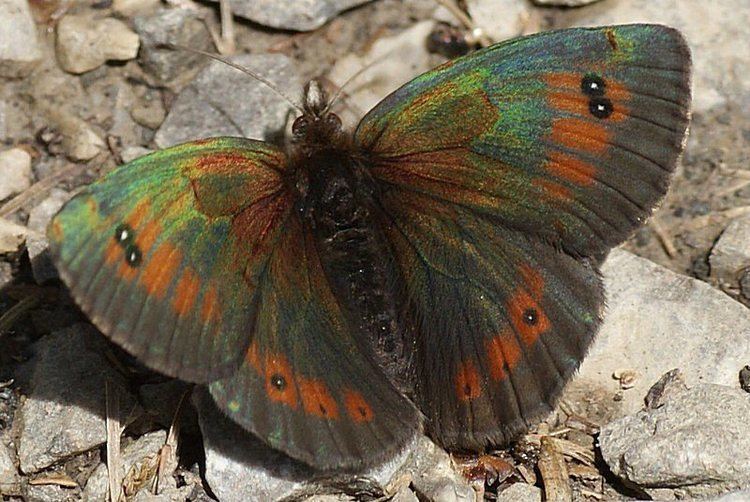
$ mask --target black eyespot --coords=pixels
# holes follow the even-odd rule
[[[606,98],[600,97],[595,97],[590,100],[589,105],[589,109],[591,114],[597,118],[603,119],[608,118],[612,114],[613,110],[613,106],[610,100]]]
[[[465,385],[463,389],[464,393],[466,396],[470,396],[472,392],[472,390],[471,386],[467,384],[468,385]]]
[[[327,410],[323,405],[319,405],[319,409],[322,415],[327,415]]]
[[[270,379],[270,382],[274,387],[280,391],[285,389],[286,385],[287,384],[285,378],[281,375],[277,374],[273,374]]]
[[[581,82],[581,89],[583,93],[589,96],[603,96],[605,92],[605,87],[606,85],[603,79],[597,75],[590,74],[585,76],[584,77]]]
[[[121,224],[116,227],[114,237],[117,242],[124,247],[130,244],[133,240],[134,234],[130,226],[126,224]]]
[[[141,263],[142,257],[141,252],[137,246],[133,244],[129,244],[125,249],[125,258],[127,263],[132,267],[137,267]]]
[[[538,314],[535,308],[527,308],[523,313],[523,320],[527,325],[532,326],[536,325],[538,321]]]

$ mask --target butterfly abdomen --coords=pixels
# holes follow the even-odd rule
[[[406,363],[403,356],[403,343],[396,317],[397,301],[395,291],[396,278],[390,250],[379,228],[370,179],[363,175],[363,168],[355,158],[346,151],[323,151],[296,167],[308,172],[308,187],[301,204],[304,217],[312,230],[325,273],[338,300],[354,329],[358,329],[371,343],[390,376],[398,381],[402,379]]]

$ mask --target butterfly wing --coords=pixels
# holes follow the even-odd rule
[[[319,469],[352,469],[374,464],[395,453],[413,436],[418,427],[417,412],[413,405],[392,386],[374,358],[371,347],[354,325],[348,324],[325,276],[310,229],[295,214],[286,224],[281,238],[271,255],[267,275],[260,288],[260,313],[253,329],[255,334],[242,368],[234,377],[211,384],[209,388],[217,403],[236,421],[276,448]]]
[[[540,237],[576,255],[595,256],[622,242],[640,224],[664,194],[681,147],[688,120],[690,58],[686,44],[678,31],[658,25],[630,25],[550,32],[513,40],[447,63],[418,77],[386,98],[363,119],[355,133],[359,144],[378,158],[372,174],[393,189],[426,194],[432,197],[465,206],[492,217],[500,225]]]
[[[414,330],[417,400],[435,437],[447,446],[475,449],[507,441],[549,412],[562,388],[584,356],[598,326],[604,297],[595,266],[610,248],[622,242],[642,223],[665,192],[683,141],[688,120],[690,56],[681,34],[663,26],[632,25],[551,32],[510,41],[450,62],[413,80],[385,99],[362,120],[356,132],[356,141],[372,160],[372,174],[379,186],[381,207],[391,222],[385,228],[405,279],[407,303],[403,318]]]
[[[187,380],[201,382],[228,375],[237,368],[250,342],[248,327],[256,314],[257,277],[265,266],[283,220],[291,208],[291,198],[282,190],[281,173],[286,157],[280,150],[261,142],[236,138],[219,138],[184,144],[142,157],[115,170],[71,199],[52,221],[49,228],[50,249],[57,268],[80,307],[102,331],[150,367]]]
[[[160,151],[118,168],[74,197],[51,222],[49,232],[51,251],[61,276],[82,309],[102,331],[150,367],[187,380],[212,383],[209,388],[219,406],[236,421],[274,447],[318,467],[350,467],[371,464],[400,448],[418,427],[416,410],[389,382],[375,362],[371,348],[347,324],[322,272],[309,232],[293,210],[294,198],[284,185],[285,154],[267,143],[237,138],[216,138],[189,143]]]

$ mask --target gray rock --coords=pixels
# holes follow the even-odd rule
[[[6,80],[0,88],[0,136],[6,144],[21,144],[25,139],[29,138],[29,131],[33,129],[32,124],[32,114],[31,110],[33,106],[29,101],[27,96],[20,91],[27,84],[27,80],[12,81]]]
[[[147,490],[140,490],[132,497],[132,502],[180,502],[190,500],[200,500],[208,502],[214,500],[207,495],[203,498],[193,498],[193,486],[181,486],[183,487],[176,488],[170,487],[158,493],[160,494],[154,494]]]
[[[304,31],[313,30],[321,26],[339,13],[343,11],[372,0],[231,0],[232,12],[236,15],[266,26],[289,30]]]
[[[746,300],[750,300],[750,269],[745,269],[740,275],[739,284],[741,296]]]
[[[108,117],[106,134],[110,141],[116,140],[118,145],[137,145],[143,142],[144,136],[142,126],[135,121],[132,111],[136,108],[139,101],[130,85],[123,81],[113,81],[107,85],[108,88],[107,97],[111,100],[107,105],[107,113],[112,115]]]
[[[740,42],[750,40],[750,11],[745,0],[726,0],[719,2],[691,2],[687,9],[683,0],[631,0],[629,1],[605,2],[586,9],[576,9],[569,12],[566,24],[587,26],[641,22],[648,22],[666,24],[679,29],[685,34],[691,48],[694,65],[693,80],[693,111],[701,112],[726,104],[743,108],[739,103],[748,103],[750,99],[750,58],[748,54],[748,45]]]
[[[57,271],[48,252],[49,244],[46,235],[40,234],[32,234],[26,238],[26,248],[31,262],[33,275],[37,284],[43,284],[48,281],[59,277]]]
[[[736,286],[744,269],[750,268],[750,215],[734,219],[725,229],[712,249],[709,259],[711,274],[724,284]]]
[[[730,489],[747,488],[750,484],[750,437],[746,422],[750,414],[750,395],[738,389],[719,385],[699,385],[691,389],[669,396],[661,407],[641,411],[603,426],[598,440],[603,457],[614,474],[645,489],[658,498],[663,492],[659,490],[679,487],[682,492],[692,496],[708,496],[720,494]]]
[[[80,501],[80,488],[67,488],[55,485],[30,485],[28,488],[27,499],[36,502],[76,502]]]
[[[107,147],[101,138],[87,122],[79,118],[69,111],[64,109],[60,109],[51,111],[49,117],[50,121],[62,135],[62,147],[66,155],[71,159],[75,161],[85,161],[93,159],[99,153]]]
[[[50,191],[49,196],[42,202],[30,210],[27,223],[27,227],[31,230],[39,233],[44,234],[49,223],[54,216],[71,196],[70,192],[61,189],[55,188]]]
[[[497,502],[542,502],[542,490],[535,486],[520,482],[513,484],[498,494]]]
[[[69,15],[63,17],[57,25],[57,38],[56,49],[58,62],[63,69],[71,73],[78,74],[92,70],[100,66],[109,60],[117,60],[122,61],[134,59],[138,53],[139,43],[138,35],[132,31],[122,22],[113,18],[94,18],[88,15]]]
[[[21,426],[18,451],[21,471],[28,474],[33,473],[71,456],[100,446],[106,441],[105,412],[105,388],[119,396],[120,422],[126,424],[137,416],[138,408],[135,399],[128,391],[123,377],[113,369],[106,357],[107,341],[94,328],[86,324],[78,324],[42,338],[35,346],[35,357],[29,362],[31,374],[28,397],[17,412]]]
[[[535,29],[527,30],[527,25],[533,26],[537,24],[532,21],[535,12],[526,1],[510,0],[467,0],[467,8],[473,22],[488,36],[494,41],[497,42],[538,30]]]
[[[124,17],[131,17],[138,14],[143,15],[157,10],[161,4],[160,0],[113,0],[112,5],[112,10]]]
[[[199,74],[195,80],[180,93],[162,126],[156,134],[155,143],[162,148],[195,139],[218,136],[240,136],[265,140],[277,140],[282,136],[287,117],[292,109],[289,103],[267,86],[247,75],[218,61],[212,61],[210,65]],[[285,56],[278,54],[240,55],[231,61],[248,68],[269,80],[288,96],[295,97],[300,96],[303,86],[300,77],[296,74],[291,61]]]
[[[160,46],[170,43],[192,48],[210,51],[212,47],[209,33],[204,23],[197,12],[185,9],[173,9],[159,12],[153,15],[136,17],[134,21],[134,28],[140,37],[142,46],[139,59],[143,67],[159,80],[163,82],[167,82],[182,74],[185,70],[201,66],[206,62],[207,58],[203,56],[184,51],[166,49]]]
[[[532,0],[536,5],[545,6],[575,7],[585,6],[602,0]]]
[[[27,0],[4,0],[0,5],[0,77],[18,78],[28,75],[40,61],[42,56],[37,36],[36,27]]]
[[[46,228],[54,215],[58,212],[64,203],[70,198],[71,194],[63,190],[55,188],[51,190],[50,194],[43,202],[31,209],[27,225],[31,231],[26,240],[26,246],[31,263],[34,277],[37,283],[41,284],[47,281],[58,277],[57,271],[48,252],[49,243],[46,236]]]
[[[409,487],[410,486],[403,486],[393,497],[390,502],[419,502],[419,499]]]
[[[738,387],[738,372],[750,359],[750,316],[747,308],[704,282],[680,275],[622,250],[614,250],[602,267],[607,297],[607,306],[604,323],[578,374],[564,391],[563,399],[570,403],[590,408],[611,408],[605,418],[609,419],[638,411],[651,384],[673,368],[681,368],[688,386],[698,383],[714,383]],[[612,375],[625,368],[635,370],[638,375],[630,389],[623,391]]]
[[[163,429],[142,436],[121,450],[120,479],[124,479],[126,474],[132,469],[148,463],[155,463],[158,452],[165,443],[167,434]],[[92,473],[86,483],[83,493],[83,500],[92,502],[106,500],[109,493],[108,484],[108,467],[104,464],[100,464]]]
[[[476,499],[476,493],[470,485],[458,482],[456,476],[445,476],[437,478],[427,478],[423,479],[419,486],[415,486],[416,493],[426,500],[446,502],[457,502],[461,501],[468,502],[474,502]]]
[[[0,218],[0,255],[14,254],[18,252],[24,244],[28,232],[27,228],[12,222],[4,218]]]
[[[4,436],[0,436],[0,494],[4,494],[17,493],[20,481],[20,477],[14,460],[15,456],[15,448],[10,440]]]
[[[225,417],[216,407],[205,389],[196,389],[191,400],[198,410],[200,426],[203,434],[206,459],[205,477],[212,490],[222,502],[275,500],[300,495],[314,491],[316,479],[320,479],[320,473],[271,449],[258,439]],[[385,488],[395,480],[410,479],[418,493],[435,494],[455,493],[464,496],[472,488],[452,469],[449,455],[425,437],[420,437],[407,446],[403,452],[387,462],[358,475],[357,482],[365,479],[374,486]],[[340,478],[339,482],[346,482],[346,478]]]
[[[14,148],[0,152],[0,200],[2,200],[19,193],[28,188],[31,184],[33,175],[31,168],[31,156],[24,149],[18,148]]]
[[[394,474],[393,479],[400,479],[407,477],[411,479],[411,485],[418,496],[422,499],[440,501],[472,501],[476,499],[476,493],[466,479],[453,468],[453,462],[449,454],[426,437],[419,437],[412,449],[410,455],[399,470]]]
[[[740,490],[742,491],[732,492],[716,498],[712,499],[712,502],[747,502],[750,498],[750,490]]]
[[[161,99],[154,98],[150,99],[142,99],[131,109],[130,114],[135,122],[144,127],[156,130],[163,122],[166,115],[166,111],[162,102]]]
[[[148,154],[154,151],[141,146],[130,146],[123,149],[121,153],[121,157],[124,163],[126,163]]]
[[[664,374],[649,390],[644,399],[646,408],[654,409],[661,407],[671,396],[685,391],[688,387],[685,385],[684,376],[680,370],[676,368]]]
[[[303,488],[305,480],[313,477],[314,472],[305,466],[289,459],[283,455],[270,449],[258,439],[245,431],[222,415],[213,403],[212,399],[204,389],[195,389],[192,400],[198,411],[200,425],[203,435],[205,455],[205,478],[212,491],[222,502],[257,501],[274,500],[286,497]]]

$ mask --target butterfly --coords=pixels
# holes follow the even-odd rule
[[[422,428],[445,449],[474,451],[509,442],[548,414],[585,355],[603,318],[604,294],[598,268],[608,251],[630,237],[664,196],[683,143],[689,119],[691,54],[680,32],[664,26],[639,24],[547,32],[507,41],[448,62],[408,82],[368,112],[352,133],[345,131],[318,85],[309,84],[301,114],[294,122],[289,148],[250,139],[223,137],[198,140],[158,151],[115,169],[71,199],[49,224],[50,250],[61,276],[79,305],[101,331],[153,369],[192,382],[205,383],[220,410],[270,446],[321,470],[357,470],[393,456]]]

